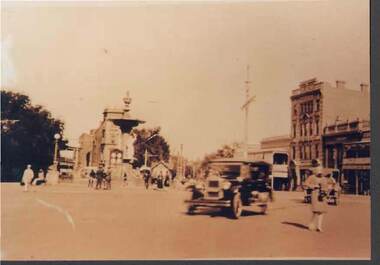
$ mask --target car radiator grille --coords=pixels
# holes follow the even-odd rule
[[[219,196],[219,192],[209,192],[207,193],[208,197],[213,198],[218,198]]]
[[[209,181],[208,186],[214,188],[218,188],[219,186],[219,181]]]

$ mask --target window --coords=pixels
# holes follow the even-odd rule
[[[319,157],[319,146],[317,143],[315,146],[315,156],[317,160]]]
[[[273,158],[273,164],[278,165],[286,165],[288,162],[288,156],[287,154],[279,153],[274,153]]]
[[[313,134],[312,121],[309,122],[309,127],[310,135],[314,135]]]
[[[303,136],[303,124],[300,124],[300,136]]]
[[[308,134],[307,128],[307,124],[305,124],[307,123],[303,124],[304,128],[304,133],[306,137]]]
[[[319,120],[317,120],[315,121],[316,127],[316,135],[319,135]]]
[[[318,98],[316,101],[316,111],[319,111],[320,109],[320,101]]]
[[[297,137],[296,136],[296,124],[293,124],[293,138]]]
[[[304,157],[306,160],[309,159],[308,147],[306,144],[304,147],[304,153],[305,153]]]
[[[303,149],[301,145],[299,148],[300,156],[300,158],[303,159]]]
[[[296,154],[296,149],[294,145],[292,148],[292,154],[293,160],[295,160]]]
[[[309,147],[309,154],[308,158],[311,159],[312,159],[312,145],[311,144],[307,147]]]

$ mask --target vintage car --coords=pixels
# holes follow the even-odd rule
[[[187,208],[189,214],[193,214],[198,207],[214,207],[228,210],[232,217],[237,219],[241,216],[243,208],[254,205],[258,207],[259,211],[265,215],[268,203],[272,198],[272,191],[269,177],[271,173],[271,165],[263,161],[242,160],[230,158],[222,159],[211,160],[208,165],[208,170],[204,183],[197,183],[191,186],[191,198],[185,201]]]

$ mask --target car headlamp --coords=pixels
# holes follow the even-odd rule
[[[227,190],[231,187],[231,183],[229,182],[224,182],[222,188],[225,190]]]
[[[197,183],[195,186],[196,189],[200,189],[199,190],[204,188],[204,187],[201,183]]]

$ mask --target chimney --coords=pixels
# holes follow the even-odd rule
[[[360,86],[360,91],[364,93],[368,93],[369,91],[369,85],[365,83],[361,83]]]
[[[345,88],[345,84],[346,82],[341,80],[337,80],[336,83],[336,88],[342,89]]]

